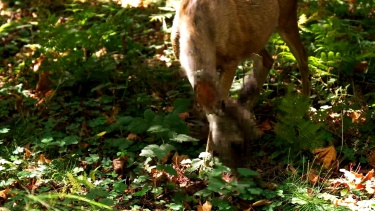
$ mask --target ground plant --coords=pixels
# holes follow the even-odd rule
[[[266,47],[275,61],[254,109],[254,117],[261,134],[259,139],[249,143],[251,151],[244,155],[248,161],[234,172],[206,150],[208,124],[203,111],[194,98],[193,91],[173,53],[170,39],[171,25],[179,0],[54,0],[0,0],[0,210],[261,210],[371,210],[375,208],[375,180],[373,176],[375,163],[375,3],[371,0],[344,1],[300,0],[298,9],[300,34],[308,53],[311,78],[311,97],[307,100],[301,93],[302,88],[296,60],[279,35],[273,35]],[[237,98],[245,76],[254,69],[252,61],[245,61],[239,65],[230,93],[233,98]]]

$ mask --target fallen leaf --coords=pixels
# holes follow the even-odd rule
[[[198,205],[197,208],[198,211],[211,211],[212,207],[212,204],[208,201],[207,201],[202,205]]]
[[[32,61],[33,65],[33,71],[36,72],[38,71],[41,65],[45,58],[43,54],[41,54],[41,56],[35,60]]]
[[[267,183],[266,186],[267,189],[272,190],[276,190],[278,187],[279,186],[275,183]]]
[[[0,198],[7,199],[7,194],[10,190],[11,189],[7,188],[4,190],[0,191]]]
[[[151,175],[153,179],[153,184],[156,186],[158,186],[158,182],[162,180],[163,178],[167,178],[168,176],[166,172],[162,170],[159,170],[154,168],[152,169],[151,170]]]
[[[169,107],[166,107],[163,109],[170,113],[173,112],[174,108],[171,106],[167,106]]]
[[[52,83],[49,78],[50,73],[48,72],[50,71],[45,71],[40,73],[39,72],[39,77],[38,81],[36,85],[36,92],[41,93],[45,93],[49,90],[49,87]],[[42,98],[43,94],[41,96]]]
[[[31,155],[31,151],[29,149],[25,148],[25,154],[24,155],[25,159],[28,159]]]
[[[261,206],[268,205],[272,203],[272,201],[264,199],[260,200],[259,200],[253,203],[252,206],[255,207]]]
[[[329,147],[323,148],[318,148],[312,151],[314,152],[311,152],[315,155],[318,163],[322,163],[325,168],[328,168],[336,161],[337,153],[333,145]]]
[[[163,164],[165,164],[169,159],[172,155],[172,152],[168,152],[161,160],[160,158],[160,162]]]
[[[114,116],[118,115],[119,111],[119,105],[117,104],[113,106],[112,111],[112,116]]]
[[[78,144],[80,148],[87,149],[90,145],[88,143],[84,142],[79,142],[79,144]]]
[[[182,160],[188,159],[188,156],[186,155],[181,155],[181,156],[176,152],[173,157],[172,160],[172,162],[175,166],[179,166]]]
[[[104,132],[101,132],[95,135],[98,137],[101,137],[105,135],[106,133],[106,131],[102,131]]]
[[[107,120],[107,124],[111,124],[115,122],[116,122],[116,118],[113,116],[108,116],[107,114],[103,114],[103,115],[106,119]]]
[[[374,170],[373,168],[371,171],[370,171],[362,178],[361,183],[363,183],[367,181],[372,179],[373,178]]]
[[[357,112],[353,112],[355,111],[352,112],[349,114],[352,119],[352,123],[357,123],[358,122],[361,115],[361,113]]]
[[[309,183],[313,186],[317,184],[319,182],[320,178],[318,175],[311,173],[308,174],[308,179]]]
[[[262,122],[262,123],[257,126],[261,131],[267,131],[272,130],[272,126],[270,120],[268,119]]]
[[[140,137],[135,134],[131,133],[127,135],[129,136],[126,137],[127,140],[135,141],[136,140],[140,140]]]
[[[45,97],[49,98],[54,94],[55,90],[53,89],[51,89],[45,93]]]
[[[189,118],[189,113],[188,112],[184,112],[179,114],[180,119],[185,120],[188,116]]]
[[[290,172],[295,175],[299,174],[298,173],[297,171],[293,165],[294,164],[289,164],[287,167],[286,171],[289,172]]]
[[[367,72],[368,64],[368,62],[367,61],[363,61],[355,65],[354,70],[356,72],[364,73]]]
[[[52,162],[50,160],[46,158],[44,154],[41,154],[39,157],[39,161],[37,161],[41,164],[48,163]]]
[[[117,158],[112,161],[112,163],[114,170],[118,175],[122,175],[125,167],[125,163],[127,162],[128,158],[127,156],[124,156]]]
[[[355,189],[360,190],[362,190],[366,188],[367,187],[363,184],[356,184]]]

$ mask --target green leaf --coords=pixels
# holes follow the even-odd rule
[[[160,133],[169,131],[169,129],[164,127],[161,125],[154,125],[150,127],[147,131],[147,132],[154,133]]]
[[[157,168],[158,170],[162,170],[166,172],[171,175],[176,176],[177,176],[177,171],[170,165],[166,165],[168,164],[163,165],[159,164],[158,166],[157,164]]]
[[[203,164],[204,166],[204,160],[200,159],[196,158],[198,159],[193,159],[191,162],[191,167],[186,170],[188,172],[192,172],[198,170]]]
[[[173,141],[180,142],[178,143],[189,142],[199,141],[198,139],[191,137],[185,134],[179,134],[176,136],[174,136],[170,139]]]
[[[250,188],[246,190],[252,194],[257,195],[259,195],[264,191],[260,188]]]
[[[107,82],[109,83],[101,84],[91,89],[91,92],[93,92],[97,90],[99,90],[103,88],[111,85],[113,83]]]
[[[188,99],[179,98],[174,101],[174,109],[173,113],[178,114],[182,113],[183,112],[187,111],[187,110],[189,107],[191,103],[191,101],[192,100]]]
[[[166,205],[168,207],[172,210],[183,210],[183,208],[182,204],[178,204],[173,203]]]
[[[0,131],[0,133],[5,134],[3,133],[7,133],[10,129],[6,128],[1,128]]]
[[[303,205],[308,203],[304,200],[296,197],[293,197],[291,201],[292,204],[296,204]]]
[[[244,168],[238,168],[237,171],[239,174],[240,175],[245,177],[254,176],[260,176],[258,172]]]
[[[115,201],[111,199],[107,198],[102,198],[104,199],[100,199],[99,202],[99,203],[109,206],[111,206],[115,204]]]
[[[166,144],[164,144],[160,146],[156,145],[149,145],[147,146],[141,151],[140,156],[149,157],[156,157],[159,159],[161,159],[166,155],[172,150],[174,150],[174,148],[172,145]]]
[[[210,178],[209,181],[208,187],[207,187],[208,189],[213,191],[216,192],[222,192],[223,188],[226,184],[226,182],[220,178]]]
[[[137,192],[136,192],[132,195],[137,196],[143,196],[152,188],[149,186],[144,187],[142,190],[141,190]]]
[[[67,136],[63,138],[62,143],[63,141],[65,145],[69,145],[78,144],[79,138],[78,136],[72,135],[71,136]]]
[[[144,119],[147,121],[151,122],[156,116],[155,112],[151,111],[153,110],[148,109],[146,111],[145,109],[144,115]]]
[[[139,134],[147,131],[149,127],[149,124],[145,119],[137,117],[136,119],[135,117],[128,127],[128,130],[133,133],[135,134]]]

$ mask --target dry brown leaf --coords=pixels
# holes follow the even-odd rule
[[[355,65],[354,70],[356,72],[365,73],[367,70],[368,66],[368,62],[367,61],[363,61]]]
[[[154,168],[155,169],[151,169],[151,175],[153,179],[152,180],[152,181],[154,185],[154,186],[158,186],[158,182],[159,184],[164,178],[168,178],[168,174],[165,171],[156,169]]]
[[[119,111],[119,105],[117,104],[113,106],[112,111],[112,115],[114,116],[118,115]]]
[[[362,178],[361,183],[363,183],[367,181],[372,179],[373,178],[374,170],[373,168],[371,171],[370,171]]]
[[[176,166],[179,166],[181,161],[189,158],[188,157],[187,155],[181,155],[181,156],[176,152],[173,157],[172,159],[172,163]]]
[[[269,119],[268,119],[264,121],[259,125],[257,127],[262,131],[267,131],[272,130],[272,127],[271,123]]]
[[[174,108],[171,106],[166,106],[168,107],[164,107],[164,111],[165,110],[170,113],[173,112]]]
[[[80,148],[87,149],[89,146],[89,144],[85,142],[81,142],[78,144]]]
[[[311,152],[315,155],[318,163],[322,163],[325,168],[329,168],[336,160],[337,156],[337,153],[333,145],[329,147],[323,148],[318,148],[312,151],[314,152]]]
[[[124,156],[117,158],[112,161],[112,163],[114,170],[118,175],[122,175],[125,167],[125,163],[127,162],[128,158],[127,156]]]
[[[360,190],[364,190],[366,187],[366,185],[362,184],[356,184],[355,187],[355,189]]]
[[[47,71],[39,73],[39,77],[38,81],[36,85],[36,91],[42,93],[44,93],[48,91],[49,89],[49,87],[52,83],[49,78],[49,73],[50,72]]]
[[[207,201],[202,205],[198,205],[197,208],[198,211],[211,211],[212,207],[212,204],[208,201]]]
[[[292,174],[297,175],[298,173],[294,166],[292,165],[294,164],[290,164],[288,165],[286,170],[288,171],[286,172],[291,172]]]
[[[107,114],[103,114],[103,115],[106,119],[107,120],[107,124],[111,124],[115,122],[116,122],[116,118],[113,116],[108,116]]]
[[[160,160],[162,164],[165,164],[169,159],[172,155],[172,152],[169,152]]]
[[[278,187],[279,186],[275,183],[267,183],[266,186],[267,189],[272,190],[276,190]]]
[[[179,116],[182,120],[185,120],[188,116],[189,118],[189,113],[187,112],[182,112],[184,113],[180,113]]]
[[[308,180],[310,184],[314,186],[315,185],[319,182],[320,178],[318,175],[311,173],[309,173],[308,176]]]
[[[126,137],[127,140],[135,141],[136,140],[140,140],[140,137],[135,134],[131,133],[127,135],[129,136]]]
[[[354,112],[354,111],[349,114],[349,115],[352,119],[352,123],[357,123],[358,122],[361,115],[362,114],[358,112]]]
[[[152,96],[154,99],[154,100],[159,101],[163,101],[163,98],[159,96],[159,93],[155,92],[154,93],[153,91]]]
[[[10,190],[11,189],[7,188],[4,190],[0,191],[0,198],[7,199],[7,194]]]
[[[271,204],[272,202],[272,201],[264,199],[260,200],[259,200],[253,203],[252,205],[253,207],[257,207]]]
[[[44,154],[41,154],[39,158],[39,161],[38,162],[42,164],[46,163],[50,163],[51,161],[50,160],[46,158]]]
[[[29,149],[25,148],[25,152],[24,157],[26,159],[30,158],[31,154],[31,151]]]
[[[38,71],[41,65],[45,58],[43,54],[41,54],[41,56],[35,60],[32,61],[33,65],[33,71],[36,72]]]
[[[29,184],[26,184],[26,186],[29,190],[33,190],[34,191],[40,187],[41,185],[41,183],[34,179],[32,179]]]
[[[51,89],[45,93],[45,97],[49,98],[54,94],[55,90],[53,89]]]

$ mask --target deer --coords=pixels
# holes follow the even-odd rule
[[[218,152],[219,157],[234,167],[236,162],[237,148],[241,148],[249,140],[258,138],[259,132],[249,110],[245,108],[245,103],[249,102],[252,107],[260,94],[261,89],[266,80],[274,61],[265,47],[271,35],[276,31],[286,43],[297,61],[300,72],[302,84],[302,93],[308,98],[310,94],[310,84],[307,52],[301,41],[297,20],[297,0],[181,0],[180,4],[173,21],[171,38],[173,50],[181,65],[194,91],[196,100],[202,107],[208,119],[210,131],[207,146],[212,145],[212,150]],[[255,67],[250,75],[245,78],[245,82],[240,92],[238,100],[234,100],[229,97],[229,92],[239,63],[253,58]]]

